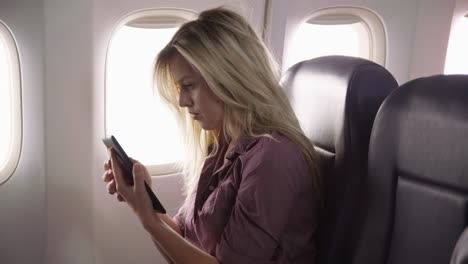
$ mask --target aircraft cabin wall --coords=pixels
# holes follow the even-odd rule
[[[0,263],[44,263],[47,232],[47,225],[45,150],[45,135],[44,130],[45,119],[44,102],[45,98],[44,63],[44,9],[42,1],[28,0],[0,1],[0,20],[10,28],[16,41],[20,61],[22,89],[22,140],[21,153],[18,165],[10,178],[0,186]]]
[[[337,6],[356,6],[371,9],[379,15],[385,26],[387,47],[385,67],[394,75],[400,84],[414,78],[443,72],[445,57],[454,8],[467,0],[296,0],[292,1],[274,0],[230,0],[177,1],[165,0],[1,0],[0,5],[0,19],[10,27],[16,39],[19,51],[22,74],[23,123],[23,142],[21,156],[17,169],[8,181],[0,185],[0,263],[46,263],[51,264],[114,263],[164,263],[148,236],[127,207],[106,193],[101,177],[106,151],[100,139],[105,136],[104,91],[107,47],[113,30],[122,18],[135,11],[149,8],[168,7],[183,8],[198,11],[225,4],[236,7],[247,16],[260,34],[265,14],[269,22],[266,34],[273,52],[281,62],[288,47],[288,41],[296,25],[305,17],[320,9]],[[153,176],[153,186],[171,214],[175,213],[182,200],[180,176]],[[271,9],[265,13],[266,1]]]

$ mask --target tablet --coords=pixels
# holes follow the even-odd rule
[[[124,173],[124,176],[129,184],[132,185],[134,184],[133,175],[133,162],[132,162],[114,136],[111,135],[110,137],[102,139],[102,140],[108,149],[111,148],[113,149],[115,154],[121,165],[121,167]],[[166,211],[146,181],[144,183],[147,192],[152,202],[153,209],[161,213],[166,213]]]

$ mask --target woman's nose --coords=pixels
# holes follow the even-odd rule
[[[181,91],[179,95],[179,106],[182,107],[186,107],[191,106],[193,102],[188,94],[182,91]]]

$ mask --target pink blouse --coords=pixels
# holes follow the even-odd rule
[[[220,150],[217,155],[206,160],[200,178],[196,194],[188,206],[185,220],[180,212],[173,218],[179,225],[185,238],[194,245],[214,256],[223,264],[237,263],[315,263],[316,250],[314,241],[316,233],[318,203],[312,187],[312,177],[309,173],[307,164],[299,148],[283,135],[275,132],[271,135],[280,142],[265,137],[255,138],[244,137],[238,140],[224,160],[227,144],[220,142]]]

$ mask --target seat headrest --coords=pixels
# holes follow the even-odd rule
[[[284,74],[281,83],[286,92],[306,134],[317,146],[335,154],[336,149],[342,140],[344,127],[349,126],[349,130],[354,132],[356,136],[361,135],[368,140],[375,112],[383,99],[375,99],[386,95],[398,85],[393,76],[383,67],[370,61],[354,57],[340,56],[326,56],[304,61],[294,65]],[[365,149],[369,145],[365,144]]]

